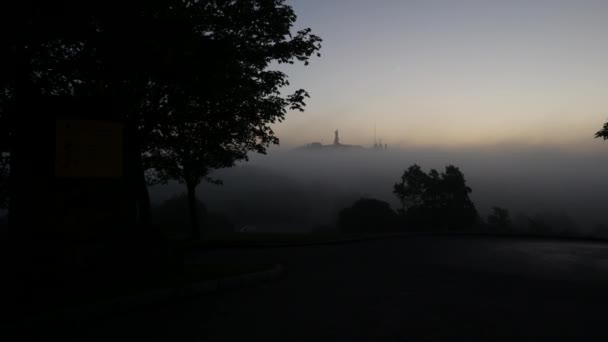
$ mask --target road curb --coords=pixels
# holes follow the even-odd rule
[[[404,233],[390,233],[367,236],[358,236],[315,241],[296,242],[264,242],[244,243],[222,244],[193,247],[192,250],[201,249],[206,249],[210,250],[217,249],[246,249],[299,247],[351,244],[355,243],[371,241],[397,239],[423,237],[442,237],[465,238],[498,238],[515,239],[538,240],[573,241],[592,243],[607,243],[608,239],[602,238],[594,238],[582,236],[553,236],[536,234],[504,233],[463,232],[462,232],[408,232]]]
[[[183,287],[152,290],[133,295],[121,297],[83,306],[66,308],[51,312],[45,312],[23,320],[18,328],[32,328],[55,322],[59,320],[65,323],[75,323],[87,320],[131,311],[135,309],[153,305],[170,300],[197,296],[225,290],[234,290],[279,278],[284,273],[284,267],[280,264],[275,264],[272,269],[225,278],[192,283]]]
[[[192,250],[201,249],[205,249],[209,250],[216,249],[249,248],[253,249],[260,248],[273,248],[296,247],[321,246],[326,245],[337,245],[354,243],[378,240],[392,239],[397,238],[407,238],[417,236],[420,234],[404,233],[399,233],[397,234],[384,234],[376,236],[369,236],[353,237],[333,239],[315,241],[295,242],[264,242],[244,243],[222,244],[193,247]]]

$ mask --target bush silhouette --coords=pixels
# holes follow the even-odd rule
[[[398,217],[388,203],[375,199],[363,198],[356,201],[351,207],[341,210],[339,214],[338,225],[341,232],[356,233],[391,232],[398,228]]]
[[[497,207],[492,207],[492,212],[489,216],[488,214],[487,223],[491,229],[501,231],[509,231],[512,227],[512,223],[509,212],[508,210],[503,208]]]
[[[154,223],[158,224],[163,233],[172,237],[188,237],[191,232],[188,198],[186,194],[172,197],[161,204],[153,208],[153,219]],[[208,213],[206,207],[202,202],[197,200],[197,213],[199,216],[199,220],[205,224],[206,232],[213,233],[234,232],[234,225],[222,214],[212,212]]]

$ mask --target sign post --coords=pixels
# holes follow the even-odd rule
[[[67,233],[90,238],[100,234],[111,233],[115,228],[123,226],[129,206],[125,201],[128,197],[125,192],[128,185],[125,180],[124,124],[110,121],[74,119],[57,119],[56,124],[55,155],[55,176],[57,185],[55,195],[56,211],[56,223]]]

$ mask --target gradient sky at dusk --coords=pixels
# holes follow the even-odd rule
[[[314,59],[309,67],[298,66],[287,68],[292,85],[309,91],[311,98],[305,113],[289,113],[286,120],[274,127],[284,146],[293,146],[315,141],[332,142],[334,130],[339,127],[343,143],[372,144],[374,121],[379,135],[391,146],[429,145],[443,147],[514,145],[543,145],[590,149],[606,148],[593,135],[608,118],[608,1],[576,0],[512,0],[506,1],[434,0],[288,0],[299,16],[295,29],[309,27],[324,40],[321,58]]]

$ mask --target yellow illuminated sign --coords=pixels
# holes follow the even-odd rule
[[[56,146],[55,173],[56,177],[69,178],[121,178],[123,174],[123,159],[124,125],[119,123],[102,121],[86,120],[56,120]]]

